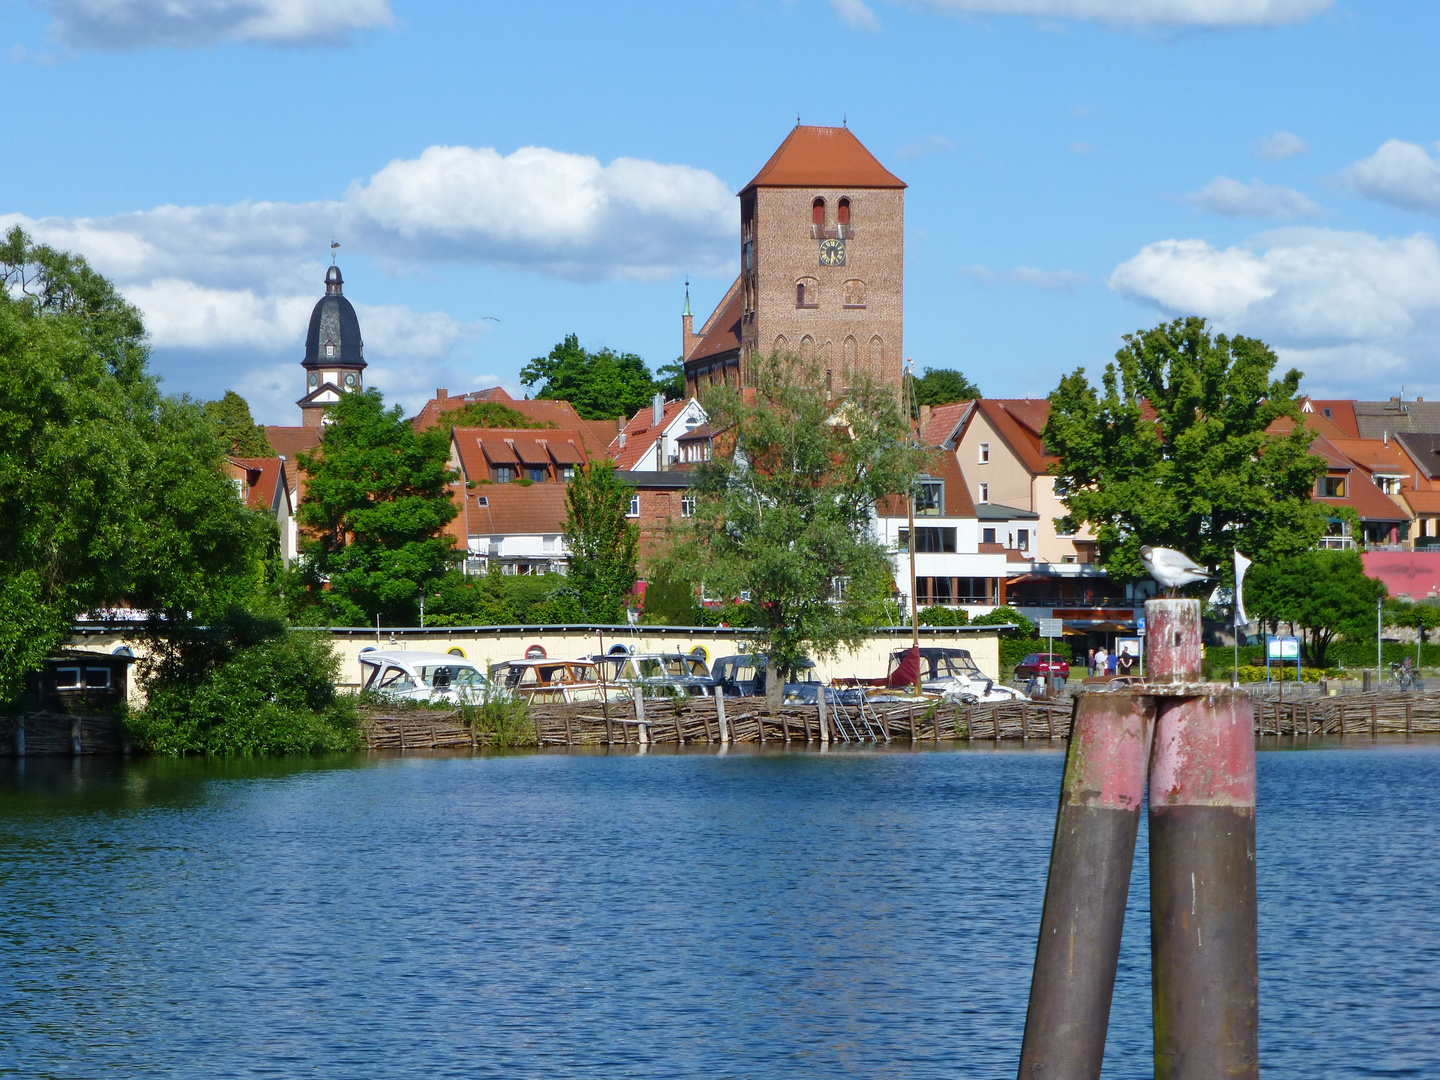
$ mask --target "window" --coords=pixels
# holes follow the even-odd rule
[[[1319,496],[1323,498],[1345,498],[1345,479],[1341,477],[1327,477],[1320,478],[1319,485]]]
[[[476,497],[476,503],[478,507],[484,508],[488,508],[488,497],[483,495]]]
[[[513,471],[510,466],[496,466],[496,482],[504,484],[510,483],[514,477]]]
[[[823,226],[825,219],[825,202],[823,198],[818,197],[814,199],[812,206],[812,223],[817,226]]]
[[[1331,407],[1326,407],[1321,410],[1326,419],[1333,419],[1333,415]]]
[[[952,527],[917,527],[915,534],[915,549],[917,553],[956,553],[956,529]]]
[[[988,464],[990,461],[990,445],[987,441],[979,444],[979,464]]]
[[[915,506],[915,513],[919,515],[942,516],[944,512],[943,481],[930,479],[922,479],[917,486],[917,496]]]
[[[533,482],[545,482],[548,476],[548,472],[546,468],[542,467],[530,467],[528,470],[528,478]]]
[[[553,553],[556,549],[556,544],[557,538],[553,536],[542,536],[542,552]]]
[[[1376,476],[1375,481],[1378,487],[1387,495],[1396,495],[1401,493],[1403,478],[1398,476]]]
[[[334,357],[336,351],[334,343],[327,343],[325,347],[325,355],[328,357]]]
[[[743,246],[743,268],[748,271],[754,269],[754,241],[747,241]]]
[[[626,517],[638,518],[640,515],[640,499],[638,493],[631,496],[628,508],[627,507]]]
[[[989,503],[989,487],[988,483],[981,483],[978,485],[979,493],[979,503]]]
[[[806,277],[798,280],[796,284],[796,306],[800,308],[818,308],[820,303],[819,296],[819,283],[815,278]]]
[[[576,470],[574,465],[567,465],[562,467],[562,480],[567,483],[573,481],[575,477]]]
[[[56,669],[55,684],[58,689],[78,689],[81,685],[81,669],[77,667],[60,667]]]
[[[909,528],[902,528],[898,530],[897,545],[897,550],[908,550],[909,544]]]
[[[1017,548],[1021,551],[1029,551],[1029,530],[1025,529],[1021,529],[1017,531]]]
[[[996,543],[996,528],[984,528],[982,531],[982,543],[991,544]]]
[[[1077,555],[1064,555],[1062,558],[1062,563],[1067,564],[1073,564],[1077,563]]]
[[[841,198],[838,204],[837,211],[837,219],[839,224],[843,226],[848,226],[851,222],[851,204],[849,198]]]
[[[695,495],[686,493],[681,499],[681,514],[682,518],[689,518],[694,515],[696,504]]]
[[[84,675],[84,683],[87,688],[98,689],[108,689],[111,685],[111,669],[104,667],[86,667]]]

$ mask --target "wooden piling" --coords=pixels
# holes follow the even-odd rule
[[[714,690],[714,695],[717,723],[719,731],[719,740],[722,745],[729,745],[731,740],[726,715],[723,690],[718,685]]]

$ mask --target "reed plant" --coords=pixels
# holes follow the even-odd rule
[[[463,702],[459,708],[463,720],[483,743],[492,748],[512,748],[538,745],[538,738],[527,699],[491,688],[475,703]]]

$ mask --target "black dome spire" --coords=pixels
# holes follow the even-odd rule
[[[357,316],[352,305],[343,295],[343,278],[338,267],[333,265],[325,273],[325,294],[314,307],[307,334],[303,364],[308,368],[337,367],[363,369],[366,365],[363,355],[363,345]]]

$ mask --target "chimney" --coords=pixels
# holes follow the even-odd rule
[[[668,471],[668,459],[666,449],[666,437],[662,434],[657,440],[656,444],[657,464],[657,471]]]
[[[437,388],[435,397],[440,401],[445,401],[448,397],[448,389],[441,387],[443,388]]]
[[[628,422],[627,416],[622,415],[616,418],[617,432],[623,434]]]
[[[919,425],[922,433],[928,424],[932,411],[932,406],[923,404],[919,406]]]
[[[663,393],[657,391],[652,400],[652,426],[658,428],[662,424],[663,420],[665,404],[665,397]]]

